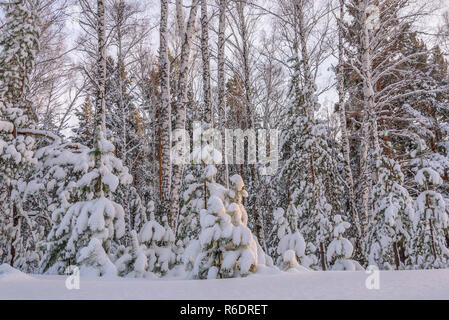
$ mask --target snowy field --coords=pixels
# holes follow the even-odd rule
[[[80,289],[68,290],[65,285],[66,276],[58,276],[27,275],[15,270],[0,273],[0,299],[155,299],[193,300],[210,299],[230,299],[261,300],[296,299],[449,299],[449,270],[403,271],[381,271],[379,275],[379,289],[367,289],[365,282],[370,275],[362,271],[350,272],[345,271],[309,272],[266,272],[241,279],[209,280],[181,280],[176,278],[160,280],[151,280],[115,278],[80,278]]]

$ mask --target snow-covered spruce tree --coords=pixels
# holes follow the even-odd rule
[[[205,205],[204,185],[196,179],[192,174],[188,174],[185,178],[184,182],[186,185],[186,189],[183,194],[183,201],[184,203],[181,209],[177,227],[177,239],[179,239],[186,248],[190,241],[198,238],[200,227],[199,214],[201,210],[205,208],[206,204]]]
[[[272,214],[273,218],[273,226],[271,230],[269,239],[268,244],[268,248],[269,246],[268,252],[273,259],[277,265],[279,256],[277,250],[279,243],[280,239],[288,233],[288,224],[285,213],[284,209],[280,208],[276,208]]]
[[[150,218],[139,233],[139,241],[144,247],[143,249],[147,258],[147,271],[159,275],[163,275],[170,270],[176,261],[176,256],[174,252],[174,243],[175,239],[174,234],[170,227],[169,228],[167,217],[163,216],[162,221],[163,225],[156,221],[153,213],[151,213]]]
[[[114,145],[116,149],[116,155],[128,168],[130,174],[134,177],[133,186],[124,188],[119,188],[116,193],[114,200],[124,207],[127,231],[134,229],[134,216],[139,213],[139,208],[134,205],[141,202],[145,192],[145,188],[141,188],[139,175],[144,175],[139,170],[143,164],[141,160],[145,159],[147,138],[145,135],[144,118],[136,104],[136,98],[131,89],[133,85],[131,77],[128,76],[124,64],[123,57],[119,55],[117,64],[111,56],[107,58],[105,93],[106,106],[107,110],[106,117],[106,127],[107,137]],[[122,9],[116,8],[121,12],[119,14],[123,14]]]
[[[230,176],[230,190],[223,194],[223,189],[218,189],[210,195],[207,203],[207,207],[201,211],[201,215],[200,252],[195,262],[192,274],[194,278],[205,279],[226,278],[244,276],[255,271],[258,260],[258,247],[256,241],[251,232],[246,225],[248,218],[246,211],[242,204],[242,199],[247,196],[242,179],[239,175]]]
[[[230,188],[227,194],[227,199],[226,214],[231,217],[231,222],[234,227],[232,234],[231,242],[226,244],[224,248],[233,250],[233,252],[228,252],[223,255],[223,263],[221,267],[226,277],[234,277],[237,275],[245,276],[250,272],[254,272],[258,261],[259,243],[247,226],[248,222],[248,215],[243,204],[243,199],[248,197],[242,177],[239,175],[234,175],[229,178],[229,184]]]
[[[331,270],[347,270],[352,271],[359,270],[363,270],[359,263],[351,259],[350,259],[353,253],[353,246],[351,242],[347,239],[342,236],[346,230],[350,228],[350,224],[344,221],[340,215],[335,215],[333,218],[334,225],[333,228],[333,236],[334,238],[329,245],[327,249],[327,259]]]
[[[404,178],[401,168],[398,162],[381,153],[380,155],[375,155],[378,180],[373,189],[374,217],[369,231],[366,236],[364,249],[365,255],[369,265],[375,265],[382,269],[398,269],[403,267],[403,254],[410,238],[410,218],[413,213],[412,201],[407,191],[403,186]]]
[[[157,222],[152,211],[149,215],[149,219],[143,226],[138,234],[134,229],[130,233],[130,245],[126,246],[120,246],[115,254],[114,261],[120,276],[133,277],[143,277],[160,276],[164,275],[172,268],[176,261],[176,256],[174,250],[174,235],[169,226],[166,217],[163,218],[164,226]]]
[[[33,251],[39,256],[39,260],[35,264],[35,271],[39,270],[39,264],[45,248],[45,242],[53,224],[52,215],[55,210],[62,208],[67,208],[76,200],[76,196],[73,190],[81,176],[87,172],[92,163],[89,164],[88,148],[80,144],[68,143],[62,142],[60,138],[55,136],[52,143],[36,150],[34,157],[37,163],[33,171],[33,175],[23,197],[29,202],[29,206],[32,210],[33,222],[36,222],[42,231],[42,235],[35,235],[34,238],[36,244]]]
[[[2,49],[0,53],[0,95],[3,101],[13,104],[15,108],[21,108],[30,121],[36,120],[29,101],[26,101],[26,97],[29,90],[29,77],[34,65],[37,52],[39,49],[39,32],[37,28],[38,22],[38,17],[31,3],[24,0],[15,1],[2,2],[5,14],[5,22],[2,28],[2,33],[0,37],[0,46]]]
[[[5,262],[15,266],[18,257],[25,256],[30,246],[34,246],[33,231],[33,224],[29,217],[23,195],[28,186],[31,170],[35,164],[33,157],[34,138],[20,134],[18,129],[33,129],[35,125],[35,119],[30,102],[26,98],[29,91],[29,76],[34,64],[36,52],[39,48],[38,31],[36,27],[38,18],[34,10],[24,1],[2,3],[5,15],[5,20],[0,37],[0,204],[0,241],[2,245],[0,251],[0,262]]]
[[[132,230],[130,233],[131,242],[130,247],[120,246],[115,254],[115,264],[119,276],[133,277],[137,278],[144,277],[147,271],[148,267],[148,258],[145,251],[146,247],[140,244],[136,231]]]
[[[442,180],[439,174],[431,168],[422,168],[416,173],[415,180],[420,187],[421,192],[414,203],[415,210],[413,218],[413,235],[407,250],[408,258],[408,264],[413,268],[419,269],[440,268],[444,268],[448,266],[449,262],[449,252],[444,231],[449,226],[449,219],[447,213],[445,200],[440,193],[436,191]]]
[[[94,112],[90,96],[87,96],[84,102],[79,109],[80,110],[75,110],[75,115],[78,120],[78,124],[76,128],[72,129],[73,133],[72,141],[76,143],[80,143],[90,148],[94,146]]]
[[[296,56],[294,60],[294,74],[291,81],[291,89],[292,101],[287,115],[290,128],[281,137],[281,152],[285,161],[280,173],[280,182],[286,189],[288,203],[292,203],[297,207],[299,215],[299,229],[307,244],[306,253],[314,259],[311,268],[326,270],[325,249],[330,241],[331,227],[330,216],[332,212],[332,207],[327,199],[327,191],[326,184],[335,186],[339,185],[341,181],[330,181],[331,173],[335,171],[334,164],[329,153],[330,149],[326,139],[326,129],[323,124],[316,121],[314,114],[319,107],[315,93],[316,87],[309,77],[305,85],[301,87],[300,71],[305,68]]]
[[[207,207],[207,201],[213,192],[223,187],[215,182],[215,178],[217,171],[215,165],[220,163],[221,159],[221,152],[214,147],[215,130],[208,124],[193,122],[193,149],[190,158],[192,165],[188,167],[189,173],[185,179],[185,190],[183,193],[183,202],[178,220],[177,229],[177,238],[180,242],[176,245],[183,247],[184,254],[182,258],[186,270],[192,270],[195,258],[198,254],[199,250],[199,235],[201,230],[200,219],[200,212]]]
[[[193,174],[189,173],[185,178],[185,189],[182,195],[183,197],[183,202],[178,219],[177,228],[177,242],[176,244],[179,250],[178,262],[184,265],[185,269],[189,271],[193,269],[194,260],[198,254],[200,248],[199,241],[199,234],[201,230],[200,221],[200,213],[207,205],[207,197],[205,193],[207,193],[207,188],[201,181],[201,179],[195,178]],[[213,176],[207,178],[211,184],[213,181]],[[194,168],[192,171],[196,171]]]
[[[88,170],[77,182],[73,191],[76,201],[68,207],[64,204],[53,212],[52,218],[54,225],[48,237],[48,242],[46,246],[46,253],[41,264],[43,272],[64,274],[66,267],[72,264],[80,266],[82,272],[91,272],[97,275],[114,274],[113,264],[108,257],[111,247],[118,247],[116,240],[122,237],[125,231],[124,211],[122,207],[111,200],[112,195],[120,184],[130,184],[132,179],[119,159],[114,156],[114,146],[103,137],[100,131],[95,147],[90,151],[88,163],[93,164]]]
[[[141,232],[140,231],[147,222],[149,217],[151,217],[151,214],[154,214],[155,210],[155,205],[154,201],[149,201],[145,206],[142,202],[142,200],[140,197],[136,197],[131,203],[131,205],[135,208],[134,210],[135,214],[133,217],[133,225],[132,230],[136,230],[137,233]]]
[[[130,184],[133,178],[128,174],[128,170],[114,154],[115,148],[106,138],[105,76],[106,72],[105,49],[105,5],[104,0],[97,0],[97,12],[95,16],[97,24],[97,56],[96,93],[95,144],[89,154],[93,164],[77,183],[75,191],[78,198],[68,209],[63,207],[55,211],[52,218],[55,222],[49,237],[46,256],[42,262],[43,271],[63,273],[66,266],[73,264],[79,265],[81,273],[93,274],[97,276],[110,275],[117,275],[117,270],[109,256],[111,248],[118,247],[116,240],[124,235],[125,229],[124,210],[120,205],[113,201],[113,194],[121,184]]]
[[[274,211],[274,217],[275,223],[272,231],[271,240],[271,245],[272,249],[271,254],[274,259],[276,264],[282,269],[293,267],[295,261],[305,267],[309,267],[312,261],[307,257],[305,255],[306,244],[303,237],[298,230],[298,214],[295,206],[291,203],[288,208],[287,215],[281,207]],[[294,261],[290,256],[291,254],[284,255],[288,251],[292,251],[294,254]]]

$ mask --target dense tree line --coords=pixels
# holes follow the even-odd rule
[[[263,266],[300,270],[360,270],[371,264],[383,269],[449,268],[449,157],[448,142],[449,79],[447,59],[448,25],[447,14],[441,14],[441,24],[431,38],[421,22],[437,11],[430,5],[410,0],[281,0],[273,1],[239,0],[147,1],[121,0],[13,0],[1,2],[0,69],[0,261],[28,272],[62,274],[70,265],[78,265],[85,274],[145,277],[154,274],[162,277],[174,268],[182,268],[192,278],[204,279],[245,276]],[[75,41],[66,40],[68,24],[75,19]],[[268,163],[266,154],[276,154],[275,172],[267,171]],[[230,129],[246,137],[227,140]],[[273,135],[269,129],[279,129],[279,137]],[[265,128],[270,136],[258,134]]]

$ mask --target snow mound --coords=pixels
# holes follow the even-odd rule
[[[16,269],[5,263],[0,265],[0,281],[10,281],[25,280],[29,280],[33,279],[32,277]]]

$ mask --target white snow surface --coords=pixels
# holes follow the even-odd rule
[[[53,299],[110,299],[114,300],[123,299],[169,299],[174,300],[241,299],[245,300],[326,299],[449,299],[449,269],[432,270],[394,271],[380,271],[380,290],[366,288],[365,283],[370,274],[360,271],[339,271],[281,272],[273,268],[259,267],[258,273],[244,278],[201,280],[183,280],[183,273],[175,270],[165,277],[160,279],[110,278],[80,277],[80,289],[67,290],[65,284],[67,276],[26,275],[6,265],[0,265],[0,299],[36,299],[40,300]]]

